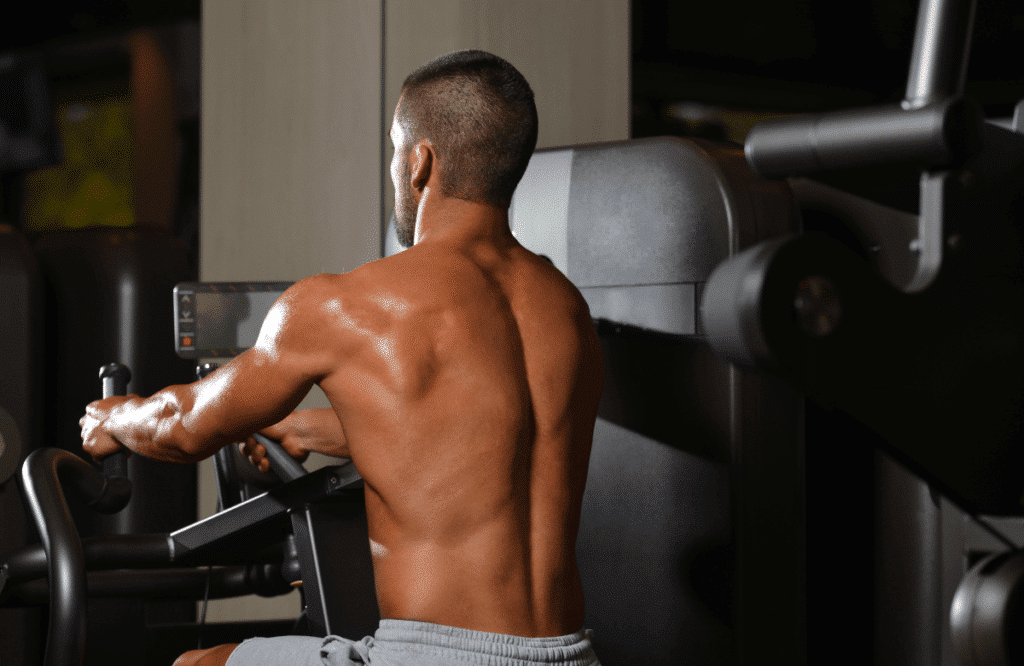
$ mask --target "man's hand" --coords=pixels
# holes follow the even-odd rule
[[[79,421],[83,443],[83,449],[97,461],[113,453],[126,448],[107,431],[106,426],[112,412],[118,407],[138,397],[134,395],[128,396],[113,396],[105,399],[92,402],[86,408],[86,413]]]
[[[288,454],[301,462],[308,458],[308,450],[303,449],[302,445],[305,436],[298,433],[294,423],[294,413],[277,424],[262,430],[260,434],[279,442]],[[270,466],[265,447],[261,444],[257,443],[253,437],[249,437],[243,442],[239,443],[239,449],[242,455],[248,458],[250,462],[262,472],[266,473],[270,471]]]
[[[348,457],[348,452],[344,432],[333,410],[329,409],[309,409],[294,412],[277,424],[260,431],[266,437],[280,442],[285,451],[292,457],[303,462],[311,451],[339,457]],[[270,468],[265,448],[250,436],[246,441],[239,444],[240,453],[262,472],[268,472]]]

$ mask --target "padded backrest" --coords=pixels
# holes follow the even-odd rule
[[[509,211],[513,232],[524,246],[547,257],[585,294],[594,317],[667,333],[687,335],[698,333],[697,290],[713,268],[737,247],[743,247],[764,236],[784,232],[792,222],[791,200],[786,186],[758,179],[747,167],[740,150],[711,143],[664,137],[536,151],[515,194]],[[385,244],[388,255],[400,250],[391,224]]]

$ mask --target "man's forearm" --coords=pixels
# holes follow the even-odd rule
[[[201,442],[184,422],[191,399],[190,387],[186,385],[170,386],[148,398],[132,396],[112,410],[104,425],[106,432],[123,445],[131,450],[147,457],[168,462],[183,463],[195,462],[209,456],[217,447],[211,442]]]

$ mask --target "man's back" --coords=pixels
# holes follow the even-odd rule
[[[96,460],[124,448],[164,461],[189,462],[206,458],[230,442],[246,441],[242,448],[261,469],[268,463],[250,435],[260,431],[277,438],[297,458],[309,451],[351,456],[366,482],[366,508],[382,622],[374,636],[355,641],[336,636],[257,639],[184,653],[179,664],[270,663],[287,666],[299,663],[522,663],[524,659],[546,663],[598,664],[583,622],[583,599],[574,548],[596,414],[603,381],[600,347],[582,296],[556,269],[517,244],[508,227],[508,205],[536,147],[538,120],[532,89],[518,70],[494,54],[471,50],[445,55],[415,70],[405,81],[390,133],[395,149],[390,170],[395,192],[395,227],[407,252],[371,263],[343,275],[321,275],[298,282],[279,298],[265,319],[257,343],[210,376],[192,384],[168,387],[149,397],[113,397],[91,403],[81,419],[83,446]],[[292,413],[314,383],[323,388],[334,409]]]
[[[330,280],[326,290],[337,299],[331,331],[341,343],[344,363],[321,383],[345,430],[349,451],[367,486],[366,501],[381,616],[525,636],[555,636],[581,628],[584,600],[573,554],[594,421],[602,384],[600,350],[586,306],[578,291],[549,263],[524,249],[508,234],[500,237],[418,245],[405,252]]]

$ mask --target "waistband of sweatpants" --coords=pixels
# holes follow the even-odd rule
[[[382,619],[374,636],[374,644],[377,649],[434,655],[489,666],[500,666],[510,664],[559,664],[567,666],[585,666],[597,662],[591,643],[592,631],[584,629],[563,636],[535,638],[485,632],[415,621]]]

